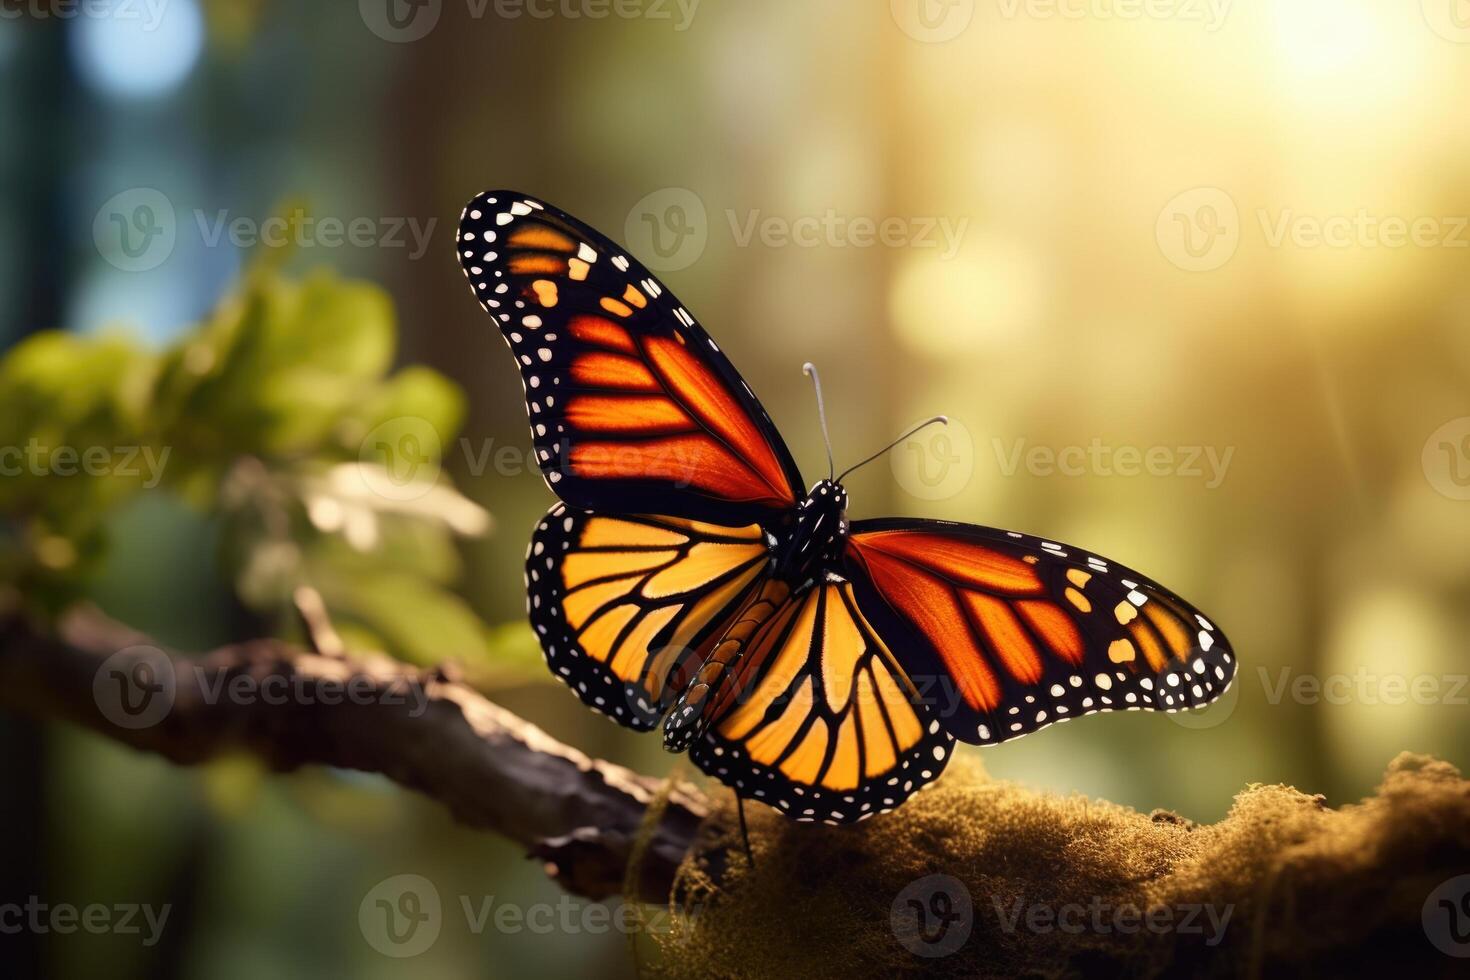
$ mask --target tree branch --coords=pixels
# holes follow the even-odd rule
[[[235,748],[250,750],[279,772],[319,764],[379,773],[442,802],[464,824],[495,831],[526,847],[569,892],[595,899],[622,893],[629,857],[663,781],[585,756],[440,671],[420,671],[383,656],[356,658],[303,652],[278,641],[260,640],[221,648],[197,659],[162,651],[146,638],[89,607],[65,615],[51,633],[14,617],[0,627],[0,706],[41,718],[69,720],[139,749],[155,752],[179,764],[198,764]],[[641,860],[637,899],[665,902],[676,873],[710,807],[695,786],[675,784]]]

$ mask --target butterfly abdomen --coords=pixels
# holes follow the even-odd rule
[[[706,732],[716,716],[735,693],[729,684],[743,655],[756,632],[769,621],[790,595],[791,586],[781,579],[769,579],[752,597],[713,649],[709,657],[680,696],[665,724],[664,745],[669,752],[681,752]]]

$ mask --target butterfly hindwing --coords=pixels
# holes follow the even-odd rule
[[[1080,549],[1013,532],[938,521],[882,520],[853,523],[845,555],[861,605],[902,659],[927,702],[935,706],[945,727],[963,741],[985,744],[1002,742],[1074,716],[1109,710],[1181,710],[1202,706],[1224,694],[1234,676],[1235,660],[1223,632],[1177,595],[1129,569]]]
[[[526,569],[530,618],[552,672],[577,692],[584,702],[624,725],[640,730],[653,729],[746,595],[768,570],[769,546],[760,526],[724,527],[675,517],[604,515],[557,504],[538,525],[528,550]]]
[[[708,734],[690,748],[692,761],[743,796],[756,798],[799,820],[847,823],[891,809],[942,772],[953,749],[953,738],[941,727],[932,709],[922,703],[898,660],[859,609],[849,582],[831,579],[792,596],[759,628],[738,668],[742,676],[739,693],[722,706]]]
[[[477,297],[510,344],[521,372],[537,461],[552,491],[572,506],[608,512],[658,513],[741,525],[794,506],[801,494],[801,475],[768,415],[725,356],[677,300],[636,259],[592,229],[551,206],[512,192],[492,191],[477,196],[463,212],[457,244],[459,259]]]

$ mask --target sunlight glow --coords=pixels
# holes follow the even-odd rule
[[[900,266],[890,296],[890,313],[897,336],[914,351],[942,358],[1024,340],[1041,326],[1045,302],[1044,277],[1033,253],[1021,243],[989,236],[981,237],[972,229],[973,240],[964,245],[953,258],[946,258],[939,249],[909,255]]]

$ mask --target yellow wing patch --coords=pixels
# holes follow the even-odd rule
[[[759,764],[775,766],[792,781],[836,791],[855,788],[862,777],[873,777],[892,767],[899,756],[912,749],[924,734],[914,689],[890,651],[857,608],[849,583],[843,582],[814,587],[800,601],[766,624],[752,645],[752,662],[766,664],[763,675],[716,726],[719,736],[734,742],[745,741],[750,758]]]
[[[791,597],[753,631],[746,652],[732,669],[740,672],[735,695],[717,716],[706,739],[691,746],[691,756],[700,767],[745,795],[783,810],[795,819],[845,823],[890,809],[944,770],[954,742],[870,621],[861,613],[851,583],[834,578]]]
[[[710,625],[729,612],[760,575],[769,554],[759,526],[731,528],[661,517],[612,517],[588,515],[576,530],[559,560],[560,605],[573,639],[587,655],[625,683],[639,685],[651,699],[663,699],[677,665]]]

